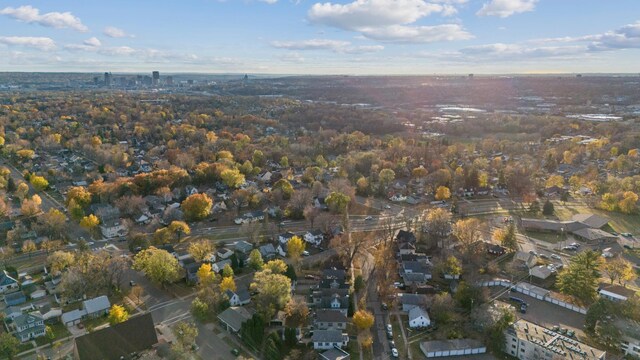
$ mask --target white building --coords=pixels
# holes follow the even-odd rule
[[[325,350],[335,348],[341,348],[348,345],[349,339],[348,335],[340,330],[316,330],[313,335],[312,338],[313,345],[316,350],[321,349]]]
[[[431,322],[428,314],[426,310],[419,306],[417,306],[410,309],[409,314],[409,328],[422,328],[430,326]]]
[[[615,326],[621,331],[622,337],[620,346],[620,350],[626,355],[634,356],[632,357],[636,358],[640,358],[640,323],[629,320],[620,319],[616,321]]]

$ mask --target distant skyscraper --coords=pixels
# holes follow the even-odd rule
[[[159,84],[160,75],[159,71],[153,71],[152,74],[152,85],[156,86],[157,85]]]
[[[104,85],[107,86],[111,86],[112,82],[112,74],[109,72],[105,72],[104,75]]]
[[[166,84],[170,86],[172,86],[174,84],[173,81],[173,76],[167,76],[166,79]]]

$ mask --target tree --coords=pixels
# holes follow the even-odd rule
[[[55,338],[55,332],[54,332],[52,327],[48,325],[46,325],[45,328],[45,336],[49,341],[50,346]]]
[[[66,196],[66,200],[65,204],[69,207],[72,201],[81,207],[87,207],[91,202],[91,193],[84,187],[71,187],[68,191]]]
[[[51,273],[56,274],[61,273],[65,269],[75,263],[75,258],[73,254],[68,252],[62,251],[57,251],[47,257],[47,263],[49,264]]]
[[[227,277],[232,277],[234,276],[234,272],[233,269],[230,264],[225,264],[225,265],[222,270],[222,276],[226,278]]]
[[[152,281],[164,285],[174,282],[180,278],[182,270],[176,258],[166,251],[151,246],[150,248],[143,250],[134,257],[133,266],[133,270],[141,271]]]
[[[245,176],[237,169],[225,169],[220,175],[223,181],[228,187],[233,188],[237,188],[245,182]]]
[[[543,211],[543,215],[549,216],[554,214],[555,211],[554,206],[552,202],[548,200],[546,200],[545,204],[544,202],[542,213]]]
[[[382,188],[386,188],[395,178],[396,175],[394,171],[390,169],[382,169],[379,174],[379,180],[382,186]]]
[[[458,286],[457,290],[454,297],[460,307],[469,312],[474,308],[480,305],[484,302],[486,298],[486,294],[484,293],[482,288],[474,286],[468,285],[465,281],[461,281]]]
[[[187,235],[191,234],[191,229],[187,223],[183,221],[177,221],[173,220],[167,227],[173,234],[177,234],[178,235],[178,239],[179,241],[183,234]]]
[[[197,275],[200,285],[200,286],[205,287],[211,285],[215,280],[216,276],[212,269],[212,265],[211,265],[207,263],[203,263],[199,268],[196,275]]]
[[[302,254],[305,250],[305,243],[300,236],[293,236],[287,244],[287,254],[295,264],[300,258]]]
[[[461,275],[462,273],[462,267],[459,260],[454,256],[453,255],[446,258],[442,265],[442,270],[444,274],[457,275]]]
[[[25,198],[22,202],[21,209],[21,214],[26,217],[30,217],[40,213],[42,211],[41,208],[42,201],[39,195],[35,194],[29,199]]]
[[[329,246],[336,251],[338,255],[346,266],[350,266],[356,256],[365,252],[367,247],[374,241],[372,233],[359,232],[357,233],[353,233],[349,233],[333,237],[330,242]]]
[[[289,167],[289,160],[287,156],[282,156],[279,163],[280,163],[281,166],[285,168]]]
[[[36,244],[31,240],[27,240],[23,242],[21,249],[23,253],[29,253],[29,254],[37,250]]]
[[[209,310],[209,305],[198,297],[196,297],[192,302],[191,307],[191,311],[193,315],[197,320],[201,321],[205,321],[208,320],[210,308]]]
[[[63,212],[55,208],[50,208],[47,212],[42,215],[38,220],[40,226],[48,236],[60,238],[65,234],[66,224],[67,219]]]
[[[294,192],[293,186],[291,185],[289,181],[283,178],[283,179],[278,180],[273,186],[273,190],[279,190],[283,193],[283,198],[286,200],[290,199]]]
[[[434,296],[430,311],[430,315],[432,316],[436,323],[441,324],[446,324],[453,316],[453,309],[456,307],[450,294],[442,292],[444,293],[439,293]]]
[[[176,325],[174,333],[177,341],[179,345],[186,349],[191,348],[195,341],[198,335],[198,328],[192,322],[181,321]]]
[[[347,209],[351,200],[349,196],[342,193],[336,192],[331,192],[325,199],[325,201],[330,210],[336,213],[344,213]]]
[[[207,217],[210,213],[213,203],[212,199],[208,195],[199,193],[191,195],[182,202],[181,207],[184,213],[185,217],[189,220],[201,220]]]
[[[443,186],[439,186],[436,190],[435,195],[435,199],[438,200],[446,200],[450,198],[451,194],[451,193],[448,187]]]
[[[261,348],[262,343],[264,338],[264,333],[266,326],[265,322],[260,314],[254,314],[250,319],[241,324],[241,328],[239,333],[241,337],[246,344],[252,348],[257,349]]]
[[[265,269],[269,269],[272,273],[277,274],[283,274],[285,273],[287,269],[287,265],[284,261],[279,259],[275,259],[275,260],[268,261],[264,266]]]
[[[365,310],[357,310],[353,316],[353,322],[356,327],[360,330],[366,330],[370,329],[373,325],[374,321],[374,315],[369,312]]]
[[[595,300],[597,296],[597,287],[600,276],[599,270],[602,263],[602,258],[599,253],[591,250],[587,250],[579,253],[570,259],[570,264],[558,274],[556,284],[562,293],[573,296],[584,304],[589,304]]]
[[[15,193],[18,198],[18,199],[23,200],[26,198],[29,192],[29,187],[26,183],[22,182],[17,186]]]
[[[100,222],[98,218],[94,215],[93,214],[89,214],[89,215],[83,217],[80,221],[79,225],[89,231],[92,232],[96,229]]]
[[[518,244],[516,235],[515,230],[515,225],[512,221],[507,227],[506,230],[498,228],[493,233],[493,238],[501,243],[502,246],[512,251],[518,251]]]
[[[124,307],[116,304],[114,304],[109,311],[109,315],[108,317],[110,325],[114,325],[125,321],[129,319],[129,315],[128,313]]]
[[[223,277],[220,286],[220,292],[224,292],[228,290],[234,292],[236,291],[236,285],[234,279],[230,276],[226,276],[228,277]]]
[[[413,169],[412,172],[412,177],[416,178],[417,179],[423,178],[427,176],[428,172],[423,166],[419,166],[419,167]]]
[[[463,252],[467,255],[471,253],[474,248],[476,243],[480,241],[481,235],[480,227],[481,225],[481,221],[475,218],[466,219],[458,220],[455,224],[453,228],[453,235],[457,238],[460,243]]]
[[[309,221],[311,228],[315,227],[314,226],[315,219],[317,218],[320,213],[319,209],[312,205],[306,205],[303,211],[303,214],[306,220]]]
[[[136,285],[132,287],[129,296],[135,298],[135,303],[140,304],[142,303],[142,297],[144,293],[144,289],[139,285]]]
[[[195,261],[200,262],[204,261],[204,260],[209,258],[213,251],[213,247],[209,241],[205,240],[201,240],[199,241],[191,242],[188,247],[187,252],[192,256]]]
[[[627,214],[631,214],[637,212],[638,195],[631,191],[625,191],[622,196],[622,200],[619,201],[618,206],[620,212]]]
[[[43,177],[42,176],[32,175],[29,179],[29,180],[32,185],[36,190],[37,191],[42,191],[46,190],[49,186],[49,182]]]
[[[293,298],[286,304],[285,310],[286,316],[285,322],[288,327],[296,328],[304,326],[307,322],[310,314],[310,311],[307,305],[306,301]]]
[[[554,187],[562,188],[564,185],[564,177],[560,175],[552,175],[546,180],[545,185],[545,187],[548,188]]]
[[[625,282],[634,280],[637,276],[636,272],[635,272],[631,263],[622,257],[620,256],[610,260],[603,264],[602,268],[604,272],[610,280],[612,285],[616,280],[621,284]]]
[[[263,270],[255,273],[254,279],[250,286],[251,290],[259,292],[255,298],[258,310],[265,318],[270,319],[277,311],[282,309],[289,301],[291,297],[291,280],[284,275],[273,273],[268,267]]]
[[[0,333],[0,353],[10,359],[13,359],[18,352],[19,347],[20,343],[18,339],[12,335],[6,332]]]
[[[451,230],[451,224],[450,226],[451,217],[451,213],[443,208],[437,208],[430,211],[427,216],[426,221],[426,229],[428,233],[431,237],[435,238],[436,241],[446,237],[450,234]]]
[[[534,200],[530,203],[528,211],[533,214],[537,214],[540,213],[541,209],[540,210],[540,205],[539,201],[535,200]]]
[[[259,250],[258,249],[254,249],[250,252],[249,257],[247,263],[249,267],[250,267],[254,270],[258,271],[262,269],[264,265],[264,262],[261,254]]]

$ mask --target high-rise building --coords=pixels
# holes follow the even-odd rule
[[[171,86],[174,84],[173,77],[174,76],[167,76],[166,79],[166,85]]]
[[[152,85],[157,86],[159,83],[160,78],[160,74],[159,71],[153,71],[152,74]]]
[[[105,72],[104,75],[104,85],[107,86],[111,86],[112,82],[112,74],[109,72]]]

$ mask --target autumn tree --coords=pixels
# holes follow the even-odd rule
[[[72,201],[81,207],[87,207],[91,202],[91,193],[84,187],[70,187],[67,193],[65,204],[69,207]]]
[[[196,339],[198,335],[198,328],[192,322],[180,321],[176,326],[174,332],[176,339],[178,343],[182,348],[189,349],[195,344]]]
[[[150,280],[156,283],[164,285],[177,281],[182,275],[182,270],[176,258],[166,251],[151,246],[150,248],[143,250],[134,257],[133,265],[133,269],[143,272]]]
[[[284,179],[280,179],[272,186],[273,190],[280,190],[282,193],[284,199],[286,200],[290,199],[294,192],[293,186],[291,184],[288,180]]]
[[[195,241],[190,243],[187,250],[188,252],[193,258],[197,262],[201,262],[208,258],[213,252],[213,247],[210,241],[204,240]]]
[[[512,251],[518,251],[518,244],[515,229],[515,225],[513,222],[508,225],[506,229],[498,228],[494,230],[493,235],[493,239],[501,243],[502,246]]]
[[[226,185],[231,188],[237,188],[245,182],[245,176],[237,169],[226,169],[220,174],[221,178]]]
[[[36,251],[37,249],[36,244],[31,240],[27,240],[23,242],[21,249],[23,253],[26,253],[31,254],[31,253]]]
[[[345,213],[350,203],[351,199],[348,195],[342,193],[336,192],[331,192],[325,199],[325,201],[330,210],[333,212],[343,214],[341,213]]]
[[[632,264],[624,258],[620,256],[618,256],[615,258],[607,261],[602,267],[603,271],[610,280],[612,285],[616,280],[621,285],[626,282],[634,280],[637,276]]]
[[[345,266],[350,266],[356,256],[363,254],[368,246],[372,243],[373,239],[372,233],[360,232],[355,232],[349,234],[349,233],[333,237],[330,242],[329,246],[337,252],[338,256],[342,259]]]
[[[236,291],[236,285],[234,279],[230,276],[226,276],[228,277],[223,277],[220,284],[220,291],[224,292],[228,290],[234,292]]]
[[[234,272],[233,269],[230,264],[226,263],[221,272],[222,276],[225,277],[232,277],[234,276]]]
[[[207,217],[210,213],[213,203],[212,199],[208,195],[199,193],[191,195],[182,202],[181,207],[183,209],[185,216],[188,220],[201,220]]]
[[[68,267],[75,263],[75,258],[73,254],[68,252],[62,251],[56,251],[47,257],[47,263],[50,267],[50,272],[54,274],[58,274]]]
[[[110,308],[108,317],[109,321],[109,322],[112,326],[116,324],[121,323],[129,319],[129,314],[126,309],[122,306],[115,304]]]
[[[247,262],[248,266],[254,270],[258,271],[262,269],[264,265],[264,262],[261,254],[259,250],[257,249],[253,249],[250,253]]]
[[[35,194],[29,199],[25,198],[22,202],[21,207],[21,214],[26,217],[31,217],[42,212],[41,207],[42,201],[39,195]]]
[[[354,313],[352,320],[355,326],[360,330],[366,330],[370,329],[373,325],[374,321],[374,317],[371,313],[366,310],[359,310]]]
[[[564,185],[564,177],[560,175],[552,175],[546,180],[545,185],[545,187],[548,188],[555,187],[562,188]]]
[[[300,258],[302,254],[305,250],[305,243],[300,236],[294,236],[288,241],[287,246],[287,254],[295,264]]]
[[[455,224],[453,228],[453,234],[458,240],[462,248],[462,251],[467,255],[471,254],[476,244],[481,238],[481,224],[480,220],[475,218],[466,219],[458,220]]]
[[[309,319],[310,311],[307,305],[307,302],[303,300],[299,300],[295,298],[291,298],[289,302],[286,305],[285,310],[286,317],[285,322],[288,327],[297,328],[305,325]]]
[[[36,191],[43,191],[45,190],[49,187],[49,183],[44,177],[36,175],[31,175],[29,179],[30,182]]]
[[[286,276],[281,274],[273,273],[270,268],[266,267],[262,271],[256,272],[253,281],[250,286],[251,290],[258,292],[255,301],[259,312],[267,319],[271,319],[276,312],[284,308],[291,298],[291,280]]]
[[[284,274],[287,270],[287,265],[283,260],[279,259],[274,259],[276,260],[271,260],[264,264],[263,270],[264,269],[269,269],[272,273],[277,274]]]
[[[80,221],[79,225],[89,231],[93,233],[100,223],[99,219],[94,215],[93,214],[89,214],[89,215],[83,217]]]
[[[436,196],[434,196],[436,200],[446,200],[450,198],[451,197],[451,193],[448,187],[443,186],[439,186],[436,190],[435,195]]]

